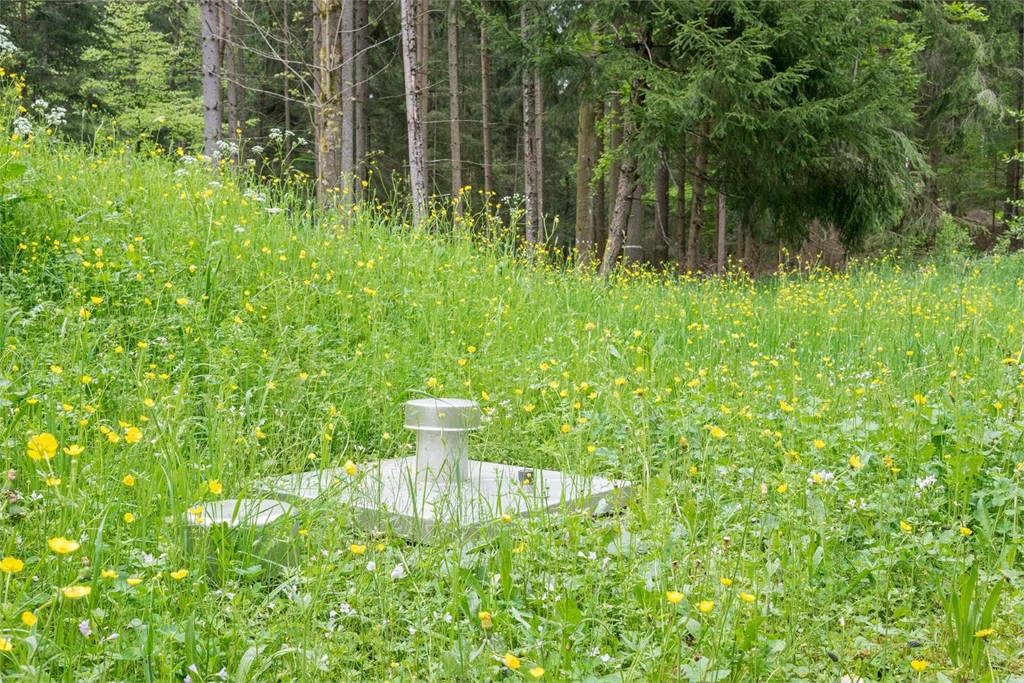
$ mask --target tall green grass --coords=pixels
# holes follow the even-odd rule
[[[1020,407],[1024,260],[1017,256],[934,266],[882,260],[842,272],[791,272],[755,282],[740,274],[706,280],[637,273],[606,280],[522,260],[474,234],[488,232],[472,217],[456,228],[415,235],[392,205],[371,203],[346,214],[314,212],[297,180],[269,187],[113,136],[84,152],[43,135],[6,144],[28,171],[13,183],[27,197],[0,232],[0,405],[0,464],[12,473],[0,506],[0,556],[21,560],[25,568],[0,577],[0,679],[15,681],[219,681],[392,681],[525,679],[615,681],[974,680],[1013,680],[1024,642],[1018,502],[1024,469]],[[509,522],[492,542],[408,544],[382,529],[370,534],[345,507],[321,501],[301,508],[300,565],[282,576],[231,554],[215,572],[185,538],[184,514],[216,499],[244,496],[259,477],[403,455],[414,441],[402,428],[402,402],[421,396],[463,396],[481,402],[486,424],[472,444],[474,457],[632,480],[636,496],[622,516]],[[29,439],[52,433],[59,446],[50,460],[27,457]],[[64,556],[47,548],[57,536],[75,540],[81,548]],[[61,595],[68,585],[93,589],[81,599]]]

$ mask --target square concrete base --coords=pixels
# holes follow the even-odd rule
[[[631,494],[631,485],[627,481],[577,477],[551,470],[533,470],[511,465],[470,460],[467,478],[447,485],[416,477],[416,456],[362,464],[356,477],[348,476],[341,467],[263,480],[259,485],[263,492],[294,503],[323,498],[344,501],[354,506],[367,526],[391,530],[398,535],[419,540],[427,540],[441,529],[449,529],[464,536],[481,533],[489,536],[506,515],[513,518],[553,515],[568,511],[588,510],[594,514],[602,514],[623,506]]]

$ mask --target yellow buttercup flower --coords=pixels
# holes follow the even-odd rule
[[[905,532],[911,532],[914,527],[902,519],[899,523],[900,528]]]
[[[862,461],[858,455],[854,455],[849,458],[849,464],[852,468],[857,469],[861,469],[864,465]]]
[[[346,474],[350,476],[355,476],[358,470],[356,465],[350,460],[348,460],[344,463],[343,468]]]
[[[521,665],[521,660],[512,654],[510,653],[505,653],[503,660],[504,664],[509,668],[515,670],[519,669]]]
[[[667,591],[666,596],[667,601],[671,604],[677,604],[682,601],[684,597],[683,593],[674,590],[672,591]]]
[[[739,595],[740,599],[747,603],[756,602],[756,597],[752,594],[745,592],[741,592]]]
[[[48,539],[48,545],[51,550],[59,554],[68,554],[78,550],[80,546],[78,542],[61,537]]]
[[[122,480],[123,484],[128,487],[133,487],[136,483],[136,478],[130,474],[125,476]]]
[[[478,617],[481,623],[481,626],[485,629],[491,628],[493,624],[492,619],[492,614],[488,611],[481,611],[478,613]]]
[[[541,666],[535,666],[528,671],[533,678],[538,679],[544,675],[545,671]]]
[[[64,453],[72,457],[75,457],[81,454],[85,450],[84,447],[78,444],[73,444],[69,446],[62,449]]]
[[[366,545],[354,544],[350,544],[350,552],[355,555],[360,555],[366,552]]]
[[[134,522],[135,518],[134,514],[130,512],[126,512],[123,516],[123,518],[125,522],[130,524]]]
[[[87,596],[91,594],[92,590],[91,586],[76,585],[62,588],[61,591],[64,597],[68,599],[79,599]]]
[[[715,602],[710,600],[704,600],[699,602],[697,606],[699,611],[705,614],[712,612],[715,606]]]
[[[54,436],[49,433],[43,433],[30,438],[27,445],[27,455],[34,460],[39,460],[50,459],[55,455],[58,444]]]
[[[711,425],[713,426],[708,427],[711,436],[715,439],[720,439],[724,438],[728,435],[724,430],[717,426]]]
[[[223,486],[218,480],[214,479],[209,481],[208,484],[209,491],[214,495],[220,495],[223,491]]]
[[[108,579],[115,579],[119,576],[118,572],[112,569],[103,569],[101,572],[101,577]]]
[[[721,585],[728,587],[733,583],[733,579],[726,577],[721,577],[720,580]]]
[[[915,659],[910,662],[910,665],[913,670],[917,672],[923,672],[928,666],[928,661]]]
[[[38,621],[38,617],[34,613],[30,611],[24,611],[20,617],[21,621],[26,627],[30,628],[35,625]]]
[[[144,579],[138,578],[129,578],[125,581],[128,585],[133,587],[138,585],[142,583]]]
[[[786,401],[780,400],[779,403],[780,408],[785,412],[790,413],[788,412],[793,412],[794,408],[791,404],[787,403]]]
[[[189,573],[187,569],[180,569],[176,571],[170,573],[171,578],[179,581],[185,578]]]
[[[962,535],[965,536],[969,536],[973,534],[973,530],[967,527],[962,526],[959,530]]]
[[[128,428],[125,433],[125,441],[130,444],[134,444],[139,442],[143,437],[143,432],[138,428],[133,426]]]
[[[982,629],[975,632],[974,636],[977,638],[983,639],[987,638],[995,633],[995,630],[991,628],[985,628],[987,629]]]
[[[10,639],[6,638],[0,637],[0,652],[9,652],[13,650],[13,646]]]
[[[10,574],[22,571],[24,567],[24,562],[17,558],[8,556],[0,560],[0,570],[4,573]]]

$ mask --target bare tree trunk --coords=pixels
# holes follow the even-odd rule
[[[594,214],[594,225],[595,255],[597,260],[601,261],[604,251],[606,239],[605,219],[606,183],[603,173],[597,178],[595,195],[593,200]],[[603,136],[597,135],[595,129],[595,147],[594,160],[595,168],[604,151],[604,141]],[[604,103],[600,102],[600,116],[604,116]]]
[[[335,202],[342,186],[341,132],[340,117],[343,85],[340,58],[341,20],[344,0],[314,0],[314,124],[316,139],[317,191],[320,202],[326,205]]]
[[[401,0],[401,26],[409,157],[410,183],[412,193],[413,225],[415,230],[422,230],[425,226],[427,215],[426,164],[423,133],[422,116],[423,97],[419,87],[422,82],[419,72],[418,45],[415,18],[418,13],[412,3],[419,4],[419,0]]]
[[[667,158],[662,151],[655,172],[654,181],[655,215],[654,226],[653,247],[651,258],[656,267],[663,268],[668,261],[670,237],[669,218],[669,195],[670,171]]]
[[[1024,153],[1024,78],[1017,77],[1016,108],[1019,117],[1015,122],[1015,150],[1018,156],[1010,158],[1007,169],[1007,200],[1004,205],[1004,224],[1021,215],[1022,209],[1019,205],[1022,195],[1022,169],[1024,162],[1019,155]],[[1024,23],[1019,28],[1018,47],[1022,50],[1018,57],[1024,56]],[[1016,250],[1021,247],[1020,240],[1014,240],[1012,245]]]
[[[369,71],[368,51],[369,47],[369,0],[355,0],[355,52],[355,92],[354,123],[355,131],[354,170],[355,186],[356,198],[363,196],[361,183],[367,180],[368,131]]]
[[[686,270],[690,272],[696,272],[699,262],[699,249],[700,235],[704,227],[704,189],[707,170],[707,149],[710,120],[704,119],[701,123],[694,140],[691,185],[692,196],[686,255]]]
[[[638,178],[633,184],[633,190],[630,200],[630,212],[625,236],[622,261],[624,266],[630,266],[638,264],[643,260],[643,226],[644,220],[643,187]]]
[[[727,225],[726,220],[726,196],[720,188],[717,192],[717,245],[716,272],[720,275],[724,274],[726,266],[726,229]]]
[[[538,244],[541,238],[538,190],[539,172],[538,167],[537,120],[536,86],[533,69],[526,66],[522,71],[523,134],[524,138],[524,183],[525,205],[525,234],[526,242],[529,247]],[[520,17],[523,40],[529,42],[529,26],[526,2],[521,7]]]
[[[740,220],[736,220],[736,248],[737,264],[740,269],[745,269],[746,265],[744,257],[746,246],[747,233],[744,226]]]
[[[482,3],[482,8],[485,15],[481,20],[480,31],[480,59],[481,87],[483,178],[485,202],[488,206],[493,199],[492,156],[491,117],[490,66],[488,40],[486,25],[486,13],[487,5],[486,1]]]
[[[576,175],[576,212],[575,235],[577,254],[577,265],[583,269],[589,269],[593,263],[595,242],[594,225],[594,199],[590,185],[595,164],[595,148],[596,144],[595,123],[596,112],[594,101],[586,100],[580,106],[578,118],[578,129]]]
[[[610,118],[611,129],[609,147],[611,153],[615,155],[621,146],[623,137],[622,108],[618,93],[613,98],[611,103]],[[618,187],[621,169],[621,163],[614,157],[609,170],[609,184],[608,191],[612,205],[612,214],[614,210],[614,203],[618,195]]]
[[[228,139],[235,142],[235,147],[231,155],[231,163],[237,166],[240,162],[240,149],[238,144],[241,127],[241,105],[240,98],[244,97],[239,78],[238,64],[235,58],[240,56],[237,49],[238,43],[235,33],[234,11],[233,6],[229,1],[220,5],[220,19],[223,72],[227,99],[227,119]]]
[[[341,128],[340,161],[341,184],[340,199],[343,205],[351,205],[354,200],[355,140],[355,15],[354,0],[341,0],[341,78],[342,82],[341,103]]]
[[[283,89],[284,125],[284,130],[287,131],[291,130],[291,117],[290,74],[290,70],[287,65],[290,58],[289,53],[290,40],[285,40],[282,49],[282,57],[284,61],[282,91]],[[289,0],[282,0],[283,13],[282,24],[283,29],[286,36],[290,35],[290,13]],[[264,111],[263,106],[257,106],[258,111]],[[315,49],[314,60],[317,60],[317,51]],[[315,6],[314,8],[314,17],[317,14]],[[263,95],[262,89],[259,95]]]
[[[447,19],[447,43],[450,125],[451,174],[452,197],[456,217],[461,218],[463,214],[462,189],[463,185],[462,174],[459,84],[458,72],[459,68],[458,37],[458,0],[449,0]]]
[[[168,66],[168,86],[171,91],[178,89],[177,80],[177,60],[180,50],[182,30],[181,5],[176,1],[173,5],[173,11],[170,22],[171,24],[171,36],[172,54],[174,57]],[[25,0],[22,0],[22,7],[25,7]]]
[[[621,160],[620,172],[617,185],[611,223],[608,232],[608,237],[599,272],[603,276],[609,275],[614,269],[620,254],[631,211],[632,198],[637,182],[637,159],[630,154]],[[622,127],[620,145],[625,146],[634,136],[636,125],[629,111],[621,111],[619,117]],[[639,78],[635,77],[630,90],[630,108],[635,105],[639,96],[640,84]]]
[[[222,99],[220,57],[218,42],[220,34],[218,4],[218,0],[201,0],[200,7],[201,40],[202,52],[204,120],[204,154],[211,159],[215,159],[219,154],[218,143],[221,139],[221,123]]]
[[[752,273],[755,271],[757,252],[756,248],[757,244],[754,233],[743,225],[745,235],[743,255],[743,261],[747,270]]]
[[[419,98],[421,136],[423,141],[424,159],[424,188],[431,186],[429,176],[429,169],[426,162],[429,140],[428,132],[427,115],[429,108],[428,96],[429,92],[429,82],[428,78],[429,70],[429,0],[416,0],[417,4],[416,13],[416,30],[417,34],[416,57],[418,67],[417,74],[417,90]]]
[[[535,134],[536,144],[536,170],[537,214],[540,220],[539,232],[541,241],[545,241],[547,236],[543,234],[544,226],[544,163],[545,151],[543,117],[544,111],[543,82],[536,67],[533,75],[536,93],[536,130]]]
[[[678,268],[682,270],[685,266],[688,217],[686,209],[686,189],[687,161],[686,134],[679,136],[680,140],[677,164],[676,189],[677,189],[676,206],[677,215],[675,236],[673,240],[674,257]]]
[[[636,165],[636,160],[630,156],[622,160],[620,174],[611,222],[608,233],[608,238],[599,272],[600,276],[607,276],[613,271],[622,248],[623,239],[627,226],[630,213],[632,195],[636,179],[635,173]]]

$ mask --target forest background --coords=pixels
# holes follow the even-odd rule
[[[1015,247],[1020,233],[1024,4],[1010,0],[971,2],[929,0],[644,2],[573,2],[425,0],[111,0],[106,2],[17,0],[0,4],[0,18],[15,49],[8,68],[25,75],[27,101],[63,109],[61,134],[83,142],[113,133],[151,139],[164,148],[218,158],[267,183],[315,177],[318,202],[341,203],[412,196],[413,221],[480,210],[532,243],[608,272],[619,260],[687,271],[723,271],[730,260],[754,271],[774,267],[790,253],[840,266],[851,249],[916,253],[937,249]]]

